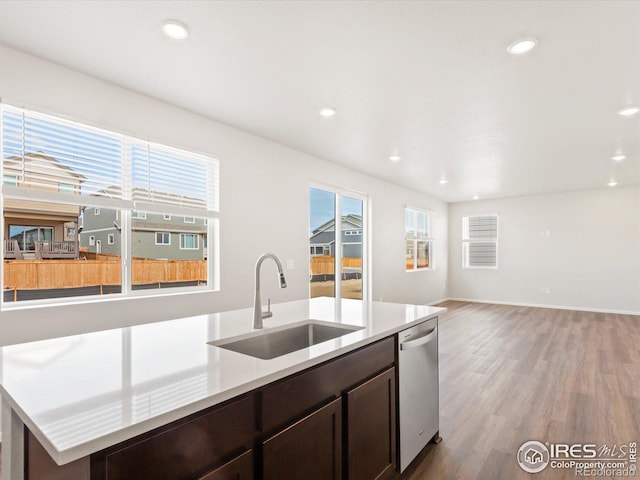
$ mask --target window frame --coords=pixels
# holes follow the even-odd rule
[[[189,224],[194,224],[196,223],[196,219],[195,217],[191,217],[185,216],[184,219],[184,223]]]
[[[147,214],[148,213],[139,211],[133,210],[131,212],[131,219],[137,219],[146,220],[147,218]]]
[[[155,244],[155,245],[166,246],[170,246],[171,244],[171,233],[169,232],[154,232]],[[158,235],[162,235],[164,240],[165,236],[165,234],[168,241],[169,242],[158,242]]]
[[[362,248],[362,301],[366,301],[371,300],[372,290],[372,277],[371,273],[372,257],[371,235],[370,234],[372,209],[371,198],[368,194],[358,192],[345,188],[333,186],[316,182],[310,182],[307,186],[307,210],[309,213],[310,207],[308,197],[310,189],[324,190],[335,195],[334,213],[335,229],[336,232],[342,232],[342,197],[347,197],[361,201],[363,209],[362,222],[362,236],[361,240]],[[335,274],[334,297],[337,302],[342,299],[342,288],[338,288],[339,283],[337,279],[341,278],[341,262],[335,261]],[[336,258],[343,250],[342,234],[336,234],[334,246]],[[323,255],[331,255],[331,246],[327,245],[323,245]],[[309,218],[307,218],[307,226],[309,223]]]
[[[405,273],[411,273],[425,271],[436,270],[434,247],[435,241],[434,232],[435,220],[438,213],[425,209],[409,205],[405,205],[404,212],[404,249]],[[414,238],[410,239],[410,233],[407,229],[406,223],[408,211],[413,211],[417,213],[426,215],[428,224],[428,233],[422,240],[419,236],[416,228]],[[428,245],[428,266],[419,268],[418,265],[418,242],[426,242]],[[413,268],[408,269],[406,265],[407,261],[407,244],[409,240],[413,240]]]
[[[107,234],[107,244],[110,245],[114,245],[115,243],[115,234],[111,233]]]
[[[112,127],[97,127],[86,121],[73,119],[51,112],[44,113],[4,103],[0,100],[0,148],[5,135],[5,118],[13,120],[16,115],[48,121],[57,127],[71,131],[103,133],[123,139],[122,148],[119,152],[122,164],[122,197],[102,196],[93,196],[75,187],[74,193],[60,192],[57,184],[55,191],[29,192],[20,189],[20,184],[2,188],[0,203],[4,208],[5,198],[29,200],[34,192],[36,200],[78,207],[82,209],[94,207],[112,209],[116,212],[117,227],[121,232],[121,253],[122,289],[120,293],[107,296],[97,295],[79,295],[28,300],[17,302],[0,300],[0,310],[5,311],[63,304],[74,305],[155,296],[220,290],[220,263],[219,180],[220,160],[213,155],[166,144],[157,144],[145,139],[139,139],[130,134],[114,131]],[[182,286],[155,290],[133,289],[131,271],[132,259],[131,255],[132,211],[141,210],[140,219],[146,219],[147,213],[162,214],[166,207],[174,210],[173,214],[207,219],[205,231],[198,236],[207,234],[208,252],[204,258],[206,262],[207,281],[205,285],[193,286]],[[162,200],[157,202],[152,198],[141,198],[139,203],[128,192],[131,188],[130,148],[135,145],[149,145],[152,152],[158,152],[170,158],[174,155],[186,162],[194,161],[200,168],[206,169],[209,180],[206,185],[206,199],[201,196],[204,208],[194,202],[177,205],[169,202],[163,209]],[[0,172],[5,180],[4,162],[0,162]],[[4,279],[4,267],[0,263],[0,278]],[[4,230],[5,218],[0,221],[0,225]],[[82,227],[82,216],[77,224]],[[107,178],[98,173],[98,179]],[[93,235],[94,239],[92,248],[98,239]],[[82,228],[75,233],[80,236]],[[12,136],[15,129],[8,134]]]
[[[462,215],[461,220],[461,246],[462,248],[461,253],[462,269],[495,270],[499,269],[499,255],[500,217],[499,213],[487,213],[485,214],[470,214]],[[496,235],[495,240],[489,240],[485,239],[479,240],[464,239],[464,226],[465,218],[472,218],[474,217],[496,217]],[[495,265],[486,265],[480,266],[474,265],[474,266],[465,264],[465,259],[468,260],[468,257],[465,253],[465,245],[470,245],[473,243],[495,243]]]
[[[196,233],[180,233],[180,242],[179,249],[182,250],[198,250],[200,249],[199,242],[200,244],[199,239],[200,235]],[[188,236],[195,238],[195,247],[183,247],[183,240]]]

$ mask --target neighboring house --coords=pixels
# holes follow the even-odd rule
[[[39,201],[5,198],[4,203],[4,259],[78,258],[77,226],[81,207]],[[23,158],[14,156],[3,159],[3,184],[12,187],[26,188],[73,193],[79,191],[81,184],[85,178],[54,158],[40,153],[27,153]]]
[[[132,258],[139,258],[177,260],[202,260],[207,258],[207,229],[206,220],[199,218],[146,213],[133,211],[131,220],[132,240]],[[80,246],[83,251],[120,256],[121,252],[120,224],[121,225],[120,211],[93,207],[85,207],[82,216],[82,228],[80,234]]]
[[[341,239],[344,258],[362,258],[362,218],[360,215],[350,214],[342,217],[342,235]],[[310,256],[335,256],[335,220],[333,219],[313,230],[310,239]]]

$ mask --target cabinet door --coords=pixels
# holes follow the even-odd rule
[[[341,399],[337,399],[271,437],[263,443],[263,480],[269,480],[341,480],[342,460],[342,430]]]
[[[392,368],[346,393],[347,403],[347,467],[349,480],[371,480],[391,474],[396,468],[396,437],[395,368]]]
[[[197,480],[253,480],[253,451],[249,450],[241,455],[226,463],[212,472],[206,474]]]

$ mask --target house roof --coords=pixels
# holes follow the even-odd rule
[[[132,196],[133,200],[140,200],[145,201],[150,199],[159,201],[159,203],[174,204],[179,203],[183,203],[193,208],[206,208],[206,202],[199,198],[168,192],[138,187],[134,187],[132,190]],[[120,195],[122,188],[117,185],[112,185],[96,192],[92,195],[97,196],[107,196]],[[176,202],[175,200],[180,200],[180,202]]]
[[[343,231],[345,224],[349,225],[353,228],[358,229],[362,229],[362,216],[354,214],[351,214],[342,216]],[[335,219],[332,219],[314,229],[312,233],[314,235],[317,233],[325,231],[335,231]]]
[[[5,170],[23,170],[19,165],[24,161],[24,163],[39,164],[44,165],[49,164],[66,172],[69,176],[74,177],[81,182],[87,179],[85,176],[77,172],[69,166],[62,163],[54,157],[46,155],[42,152],[26,152],[23,157],[21,156],[12,156],[5,158],[3,162]],[[27,167],[27,171],[32,170]]]

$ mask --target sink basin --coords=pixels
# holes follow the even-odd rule
[[[230,338],[210,342],[211,345],[262,359],[271,359],[327,341],[365,328],[356,326],[331,324],[312,320],[282,329],[258,332],[249,336]]]

